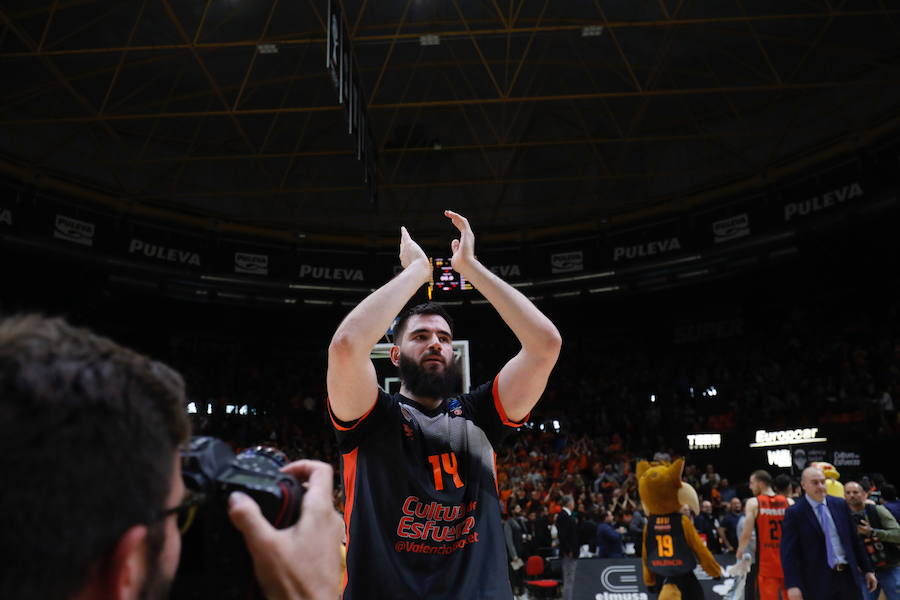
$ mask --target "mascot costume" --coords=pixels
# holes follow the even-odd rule
[[[821,469],[826,478],[826,490],[827,494],[844,499],[844,486],[839,480],[840,474],[832,464],[827,462],[812,462],[809,466]]]
[[[659,600],[704,600],[703,591],[694,573],[698,560],[704,571],[716,579],[722,576],[721,568],[699,536],[690,517],[680,514],[682,505],[688,505],[695,513],[699,513],[699,503],[696,491],[688,484],[682,481],[684,459],[679,459],[673,463],[650,463],[642,460],[637,466],[640,496],[647,518],[644,533],[642,557],[644,582],[653,591],[661,588]]]

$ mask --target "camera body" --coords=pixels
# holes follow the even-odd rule
[[[241,535],[232,524],[227,515],[228,500],[231,493],[237,491],[247,494],[257,503],[266,519],[275,527],[281,529],[291,526],[299,519],[303,488],[294,477],[279,470],[288,460],[278,449],[256,446],[236,455],[226,443],[214,437],[194,436],[182,453],[182,477],[186,488],[205,497],[190,527],[182,536],[182,558],[172,590],[171,598],[219,598],[224,600],[260,597],[253,572],[252,562]]]
[[[873,564],[877,568],[881,568],[887,565],[887,557],[884,545],[881,541],[876,539],[872,536],[861,536],[865,548]],[[865,515],[854,513],[851,514],[857,526],[870,524]]]
[[[228,445],[216,438],[203,436],[193,436],[188,448],[182,451],[182,477],[188,490],[205,494],[211,503],[227,505],[228,497],[233,491],[240,491],[252,497],[260,507],[263,515],[277,528],[285,528],[296,522],[299,517],[302,488],[294,477],[279,470],[288,462],[286,456],[276,449],[259,446],[245,450],[236,456]]]

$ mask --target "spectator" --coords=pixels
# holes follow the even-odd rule
[[[600,476],[594,481],[593,489],[602,493],[607,500],[612,496],[613,491],[618,487],[620,482],[618,476],[615,472],[611,463],[604,464],[604,469]]]
[[[719,533],[721,538],[724,542],[727,552],[734,553],[738,546],[738,523],[741,517],[743,508],[741,500],[735,497],[729,502],[727,510],[725,514],[720,520],[720,529]]]
[[[683,480],[689,484],[693,487],[699,492],[701,485],[700,479],[697,475],[696,470],[697,472],[696,465],[690,464],[686,466],[683,475]]]
[[[596,532],[598,524],[595,518],[595,512],[581,512],[578,524],[578,540],[580,551],[580,557],[585,549],[592,555],[596,552]]]
[[[899,522],[900,520],[900,500],[898,500],[896,487],[892,484],[885,484],[882,491],[883,504]]]
[[[715,472],[715,468],[712,464],[708,464],[705,471],[702,475],[700,480],[701,486],[708,484],[712,485],[720,480],[719,475]]]
[[[732,486],[727,478],[721,478],[719,485],[720,500],[722,504],[728,504],[737,496],[736,489]]]
[[[522,508],[518,505],[514,505],[512,513],[505,516],[503,523],[509,565],[509,573],[513,594],[518,597],[524,594],[524,561],[528,558],[525,554],[525,546],[526,526],[522,517]]]
[[[639,504],[637,509],[633,512],[631,521],[628,528],[628,534],[629,538],[634,544],[634,553],[637,557],[642,555],[643,536],[644,530],[647,520],[642,506]]]
[[[614,516],[612,512],[608,510],[603,513],[602,521],[597,528],[596,537],[596,544],[598,549],[597,558],[624,558],[624,552],[623,535],[626,531],[624,527],[616,528],[614,525]]]
[[[575,563],[579,555],[577,528],[573,515],[574,501],[571,496],[563,496],[562,501],[562,507],[557,516],[557,526],[559,545],[559,555],[562,560],[564,600],[572,600],[574,593],[574,577]]]
[[[534,521],[534,534],[535,553],[540,554],[542,549],[549,550],[553,545],[553,540],[551,532],[551,521],[545,509],[541,506]]]
[[[721,553],[722,549],[719,540],[719,523],[713,514],[712,509],[712,503],[708,500],[704,500],[701,505],[701,513],[694,518],[694,524],[700,536],[705,539],[707,547],[714,554]]]
[[[776,494],[780,494],[790,498],[791,485],[792,481],[788,475],[782,473],[773,478],[772,483],[772,488]]]

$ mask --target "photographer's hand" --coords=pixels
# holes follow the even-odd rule
[[[343,523],[333,506],[332,498],[333,482],[333,468],[329,465],[318,461],[302,460],[286,465],[282,470],[301,481],[308,480],[308,488],[303,496],[300,520],[290,528],[277,530],[263,517],[257,504],[243,493],[233,493],[229,500],[229,516],[236,528],[242,532],[253,560],[255,573],[261,589],[268,600],[333,600],[338,597],[341,578],[341,557],[340,546],[343,534]]]

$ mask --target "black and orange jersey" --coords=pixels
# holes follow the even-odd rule
[[[693,571],[697,564],[696,558],[685,537],[682,521],[682,515],[678,513],[661,515],[648,515],[644,531],[644,546],[646,553],[646,563],[648,570],[657,575],[665,577],[683,575]]]
[[[379,389],[374,407],[358,421],[343,423],[331,415],[342,457],[342,475],[346,498],[344,519],[347,533],[347,569],[342,586],[343,600],[390,599],[443,599],[508,600],[512,599],[497,491],[494,448],[521,423],[511,422],[506,416],[493,381],[468,393],[446,400],[432,411],[399,394],[390,395]]]
[[[782,495],[758,495],[757,499],[758,503],[758,512],[755,524],[757,540],[756,562],[759,566],[759,576],[771,578],[784,578],[780,555],[780,545],[783,521],[785,512],[789,505],[786,497]]]

